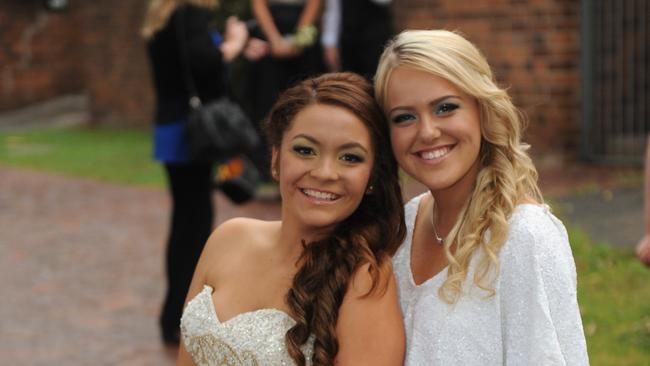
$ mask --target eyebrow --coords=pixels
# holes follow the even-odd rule
[[[365,153],[369,153],[367,149],[362,145],[356,142],[349,142],[351,143],[346,143],[340,146],[339,145],[339,149],[344,149],[359,148],[365,152]],[[292,141],[297,139],[299,138],[303,138],[307,140],[316,145],[320,145],[320,143],[314,138],[308,135],[304,134],[298,134],[292,138]]]
[[[428,103],[430,105],[435,105],[446,99],[451,98],[463,99],[458,95],[455,95],[451,94],[449,95],[445,95],[441,97],[435,99]],[[395,111],[396,110],[403,109],[407,109],[410,107],[402,106],[398,106],[393,108],[387,113],[389,114]]]

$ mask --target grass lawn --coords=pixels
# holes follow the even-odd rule
[[[578,274],[578,295],[584,328],[587,339],[591,365],[650,365],[650,269],[640,264],[631,252],[613,248],[603,243],[595,243],[582,231],[565,222],[567,225]]]
[[[650,365],[650,269],[643,267],[634,257],[630,251],[622,251],[601,243],[596,243],[582,231],[565,222],[568,228],[577,268],[579,285],[578,292],[585,331],[592,365]],[[23,167],[132,185],[163,186],[164,178],[161,166],[152,160],[150,134],[145,131],[72,128],[8,133],[0,133],[0,165]]]
[[[24,167],[70,175],[132,185],[163,186],[164,178],[162,166],[152,159],[151,134],[147,131],[88,128],[74,128],[38,130],[19,132],[0,132],[0,164],[8,166]]]

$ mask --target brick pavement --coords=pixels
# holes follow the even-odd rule
[[[173,365],[173,361],[161,346],[158,333],[157,316],[164,290],[163,257],[169,207],[169,201],[164,190],[121,186],[113,184],[0,167],[0,274],[3,297],[0,307],[0,363],[8,365]],[[217,194],[218,220],[245,215],[271,219],[279,216],[278,203],[254,203],[238,207],[233,206]]]

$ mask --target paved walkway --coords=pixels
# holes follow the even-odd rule
[[[0,365],[174,365],[160,344],[156,316],[163,296],[163,255],[169,208],[169,201],[164,190],[127,187],[112,184],[0,167],[0,275],[3,293],[0,309]],[[278,204],[255,203],[240,207],[234,207],[217,194],[218,217],[221,221],[234,216],[253,215],[269,219],[279,216]]]
[[[162,189],[137,188],[16,169],[0,167],[0,274],[3,298],[0,304],[0,358],[3,365],[174,365],[173,359],[160,344],[156,318],[163,293],[163,255],[169,208],[169,200]],[[566,208],[567,215],[604,230],[598,237],[606,238],[605,234],[630,233],[629,238],[614,237],[611,241],[627,246],[640,235],[642,206],[640,181],[622,190],[616,187],[616,180],[596,169],[563,170],[559,172],[548,172],[542,175],[541,182],[546,192]],[[217,216],[219,221],[242,215],[270,219],[279,217],[279,204],[258,202],[235,207],[217,193]],[[599,184],[597,189],[582,189],[583,194],[567,194],[575,191],[575,186],[584,186],[595,179]],[[405,189],[407,196],[413,196],[422,188],[410,182]],[[604,197],[600,203],[596,197]]]
[[[642,168],[593,167],[577,165],[571,165],[558,169],[540,169],[540,185],[545,195],[554,205],[557,212],[570,223],[587,232],[591,238],[598,242],[604,242],[617,247],[632,250],[636,245],[643,233],[643,208],[644,202],[643,191]]]

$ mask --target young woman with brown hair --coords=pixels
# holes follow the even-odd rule
[[[281,221],[264,221],[240,218],[225,222],[212,234],[199,261],[188,295],[188,300],[181,323],[182,343],[178,365],[211,365],[217,360],[226,364],[371,365],[402,365],[404,350],[404,335],[390,259],[405,234],[403,211],[396,163],[389,148],[388,128],[373,98],[371,85],[355,73],[328,74],[301,82],[283,93],[270,112],[265,128],[272,148],[272,176],[278,181],[282,198]]]

